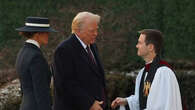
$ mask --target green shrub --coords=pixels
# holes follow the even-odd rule
[[[6,104],[5,104],[3,109],[1,110],[19,110],[20,105],[21,101],[21,97],[16,99],[14,99],[10,97]]]
[[[138,31],[144,28],[155,28],[160,30],[164,33],[165,39],[165,43],[164,54],[166,59],[170,59],[177,63],[177,60],[191,61],[193,62],[195,58],[195,35],[194,31],[195,19],[194,20],[195,15],[194,0],[145,0],[97,0],[56,0],[58,1],[50,0],[10,0],[1,0],[0,7],[1,12],[0,13],[0,55],[0,60],[4,60],[0,65],[0,69],[7,66],[14,66],[16,56],[19,49],[22,45],[21,38],[15,30],[15,28],[19,27],[24,25],[24,21],[27,16],[41,16],[50,17],[52,26],[60,32],[58,33],[52,34],[51,40],[49,40],[49,45],[45,52],[50,62],[53,55],[53,51],[59,42],[63,40],[70,35],[71,29],[70,30],[72,19],[77,13],[81,11],[90,11],[99,14],[101,17],[100,33],[97,42],[100,51],[100,55],[104,63],[105,68],[109,70],[116,69],[120,71],[128,70],[129,71],[137,67],[132,66],[140,64],[140,60],[136,54],[137,48],[136,50],[135,46],[137,42]]]
[[[107,88],[106,88],[108,103],[108,109],[106,110],[110,110],[110,105],[113,100],[117,97],[119,96],[122,97],[127,97],[133,94],[134,94],[135,82],[135,77],[128,76],[124,74],[119,74],[115,73],[113,74],[107,74],[106,77],[106,84]],[[188,72],[177,72],[177,76],[180,87],[180,89],[182,97],[182,101],[183,101],[187,108],[187,110],[194,110],[195,108],[195,104],[194,106],[195,100],[195,79],[195,73],[190,71]],[[9,99],[2,110],[18,110],[21,102],[21,97],[14,98],[9,96],[6,96],[10,98]],[[53,97],[53,85],[51,91]],[[16,89],[17,91],[19,90],[17,89]],[[13,95],[12,93],[11,95]]]

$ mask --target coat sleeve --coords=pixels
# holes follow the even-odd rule
[[[139,110],[139,87],[141,78],[144,68],[142,68],[138,74],[137,79],[136,77],[136,82],[134,95],[132,95],[126,98],[130,109],[133,110]],[[125,110],[125,107],[121,106],[120,105],[120,110]]]
[[[57,88],[58,92],[59,93],[65,91],[73,98],[69,101],[75,101],[70,103],[74,103],[78,107],[83,110],[89,110],[89,109],[94,102],[96,100],[86,92],[85,91],[80,85],[78,81],[76,79],[76,74],[77,74],[75,70],[75,64],[76,62],[74,56],[75,56],[71,47],[67,46],[62,47],[64,48],[58,48],[55,53],[54,58],[55,76],[54,74],[55,80],[55,87]]]
[[[47,62],[45,60],[42,55],[36,55],[32,60],[32,62],[30,66],[30,71],[32,78],[33,86],[33,90],[35,97],[36,102],[38,106],[38,110],[51,110],[51,104],[50,87],[50,74]]]
[[[173,71],[167,67],[162,67],[158,69],[153,81],[147,101],[147,109],[145,110],[182,110],[181,99],[180,92],[177,80]]]

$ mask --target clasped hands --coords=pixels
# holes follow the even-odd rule
[[[90,106],[90,110],[102,110],[104,109],[100,106],[103,104],[103,101],[99,101],[95,100],[95,101],[91,107]]]
[[[127,99],[125,98],[117,97],[113,102],[112,100],[111,107],[113,109],[120,105],[126,105],[127,103]],[[99,101],[95,100],[95,101],[91,107],[90,110],[102,110],[104,109],[100,106],[103,104],[103,101]]]
[[[120,105],[126,105],[127,103],[127,99],[125,98],[117,97],[113,102],[112,100],[111,107],[113,109]]]

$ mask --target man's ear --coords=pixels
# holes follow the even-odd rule
[[[150,51],[154,51],[154,45],[152,44],[148,44],[148,48]]]
[[[80,36],[81,32],[78,28],[76,31],[75,29],[75,34],[79,36]]]

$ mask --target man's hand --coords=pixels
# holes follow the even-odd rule
[[[119,105],[126,105],[127,103],[127,102],[126,98],[117,97],[114,101],[112,101],[111,107],[114,109],[115,108]]]
[[[104,109],[100,106],[103,104],[103,101],[99,101],[95,100],[95,101],[91,107],[90,106],[90,110],[102,110]]]

